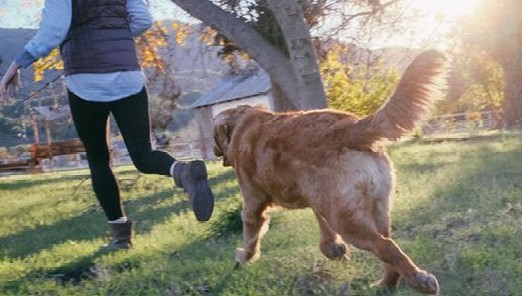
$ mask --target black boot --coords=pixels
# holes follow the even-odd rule
[[[123,249],[128,249],[132,247],[131,237],[134,223],[132,221],[128,221],[123,223],[109,223],[111,236],[111,239],[107,247],[112,250]]]
[[[178,161],[174,167],[173,178],[176,185],[177,186],[184,189],[184,191],[188,193],[193,210],[197,220],[200,221],[208,221],[212,215],[214,204],[214,197],[207,180],[207,170],[204,162],[200,160],[193,160],[195,161],[185,162]]]

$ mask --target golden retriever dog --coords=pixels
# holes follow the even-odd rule
[[[240,263],[254,262],[260,255],[260,241],[268,229],[269,217],[266,210],[273,206],[280,206],[290,209],[311,207],[320,226],[320,250],[329,259],[341,259],[348,256],[348,244],[372,252],[384,263],[384,274],[378,285],[386,289],[393,289],[402,277],[411,288],[427,294],[438,294],[439,289],[436,277],[418,267],[391,238],[390,213],[390,199],[394,191],[394,173],[391,161],[382,142],[386,139],[394,140],[411,131],[415,125],[430,113],[434,102],[443,97],[446,63],[445,57],[437,51],[431,50],[419,54],[406,69],[391,97],[375,114],[361,119],[349,113],[330,110],[317,110],[302,112],[274,113],[254,107],[242,106],[222,111],[214,119],[215,154],[223,158],[223,165],[235,168],[244,201],[242,214],[244,245],[236,250],[236,260]]]

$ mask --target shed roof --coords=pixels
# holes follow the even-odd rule
[[[190,108],[196,108],[239,99],[267,93],[271,88],[270,78],[263,70],[255,71],[257,72],[242,75],[225,77],[220,81],[208,92],[191,105]]]

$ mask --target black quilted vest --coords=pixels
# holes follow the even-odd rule
[[[71,26],[67,35],[60,47],[66,75],[81,73],[103,73],[138,70],[140,69],[136,54],[135,44],[127,20],[126,0],[72,0],[72,17]]]

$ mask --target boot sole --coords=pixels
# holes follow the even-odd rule
[[[208,221],[212,214],[214,206],[214,197],[212,192],[208,183],[208,176],[207,172],[206,167],[203,161],[199,160],[194,161],[190,162],[189,167],[190,174],[193,179],[195,183],[195,188],[196,192],[192,198],[192,205],[195,216],[198,221]]]

